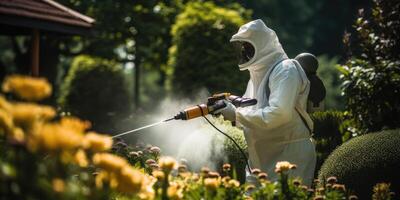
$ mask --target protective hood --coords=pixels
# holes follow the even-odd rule
[[[262,20],[257,19],[241,26],[239,30],[236,34],[232,36],[230,42],[239,41],[249,42],[253,45],[255,49],[255,53],[252,59],[245,63],[239,65],[240,70],[245,70],[247,69],[251,71],[255,70],[260,71],[260,69],[272,67],[274,64],[283,59],[287,59],[287,56],[283,49],[275,32],[271,29],[266,26]]]

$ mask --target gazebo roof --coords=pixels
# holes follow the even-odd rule
[[[52,0],[0,0],[0,24],[1,28],[0,33],[11,34],[29,34],[31,29],[37,29],[44,31],[66,34],[89,34],[95,20],[66,7]]]

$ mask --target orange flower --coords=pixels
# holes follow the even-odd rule
[[[102,171],[98,173],[95,178],[95,184],[97,188],[102,188],[104,183],[105,182],[109,180],[109,175],[106,171]]]
[[[154,170],[152,173],[153,177],[157,178],[157,180],[161,181],[162,180],[166,177],[165,176],[164,172],[158,170]]]
[[[144,178],[144,175],[137,170],[129,166],[124,166],[126,167],[123,167],[117,179],[118,183],[117,189],[121,192],[127,193],[138,192],[139,192],[142,187],[142,182]]]
[[[295,169],[297,166],[286,161],[280,161],[282,162],[277,162],[275,170],[276,173],[280,173],[288,171],[290,169]]]
[[[175,200],[179,200],[183,198],[182,188],[181,190],[180,187],[177,183],[173,182],[171,182],[170,185],[167,190],[167,195],[169,199]]]
[[[204,180],[204,184],[207,189],[212,190],[216,190],[219,186],[221,182],[220,183],[220,179],[216,178],[205,178]]]
[[[75,153],[74,158],[76,163],[81,167],[86,167],[88,166],[88,162],[87,157],[85,151],[84,151],[81,149],[80,149]]]
[[[113,143],[111,136],[101,135],[94,132],[90,132],[86,134],[84,140],[83,145],[85,149],[91,149],[91,150],[96,152],[109,150],[112,146],[112,142]]]
[[[36,124],[33,132],[28,141],[28,146],[32,152],[38,149],[51,150],[49,151],[60,150],[68,150],[75,149],[81,146],[83,139],[83,134],[76,132],[57,123],[49,123],[45,124]]]
[[[229,180],[225,186],[225,187],[229,188],[233,188],[241,186],[240,185],[240,184],[237,180],[233,179],[231,180]]]
[[[48,106],[42,106],[37,104],[29,103],[13,103],[12,106],[11,114],[12,114],[14,121],[15,124],[19,126],[27,127],[31,127],[34,122],[39,121],[46,121],[52,119],[56,114],[55,110],[52,107]]]
[[[8,112],[10,111],[12,106],[11,105],[1,94],[0,97],[0,109],[4,109],[7,113]]]
[[[5,133],[11,133],[14,126],[12,117],[9,113],[4,110],[0,108],[0,133],[2,129]]]
[[[52,180],[52,187],[55,192],[59,192],[59,193],[64,191],[65,189],[65,184],[63,180],[59,178],[56,178]]]
[[[75,117],[63,117],[62,119],[61,117],[60,123],[61,125],[70,129],[73,129],[74,131],[83,133],[86,129],[90,128],[91,125],[90,122],[86,121],[83,121]]]
[[[5,92],[9,92],[13,93],[22,99],[30,101],[36,101],[41,100],[51,95],[52,89],[51,85],[50,85],[46,79],[42,78],[35,78],[27,76],[16,75],[12,75],[5,78],[5,79],[2,86],[2,90]]]
[[[120,170],[128,164],[126,160],[118,156],[108,153],[98,153],[93,156],[93,164],[97,165],[96,166],[106,170],[110,172],[116,172]]]
[[[25,141],[25,136],[24,132],[21,128],[15,127],[14,127],[11,132],[10,137],[10,139],[16,142],[21,143]]]
[[[177,163],[175,159],[171,157],[162,157],[161,159],[160,157],[159,164],[160,168],[166,173],[168,174],[169,172],[177,167]]]

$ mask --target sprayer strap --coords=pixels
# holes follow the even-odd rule
[[[266,90],[266,95],[268,98],[269,101],[269,97],[271,92],[269,86],[269,81],[271,74],[276,67],[278,65],[286,59],[284,59],[280,61],[275,64],[271,69],[269,73],[266,81],[267,85]],[[299,111],[295,105],[295,109],[296,111],[299,115],[302,121],[305,125],[309,132],[311,136],[313,135],[313,131],[312,130],[305,119]]]

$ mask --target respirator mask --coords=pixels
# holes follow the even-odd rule
[[[251,43],[243,41],[235,41],[231,43],[234,46],[235,52],[238,58],[238,64],[241,65],[248,62],[253,58],[255,53],[255,49]]]

